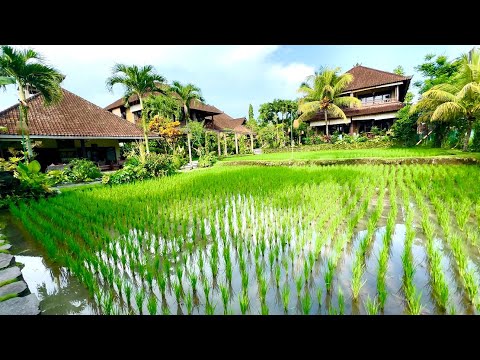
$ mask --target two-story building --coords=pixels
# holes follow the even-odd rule
[[[190,109],[189,118],[195,121],[204,121],[205,128],[215,131],[224,132],[226,131],[233,132],[240,134],[251,134],[250,130],[244,126],[246,119],[245,117],[235,119],[214,106],[206,104],[196,100],[193,100],[190,104]],[[121,98],[109,105],[105,107],[105,109],[122,118],[132,123],[138,123],[141,118],[141,112],[142,110],[139,99],[137,95],[132,95],[128,100],[128,106],[126,106],[125,99]],[[185,122],[181,122],[180,126],[184,126]]]
[[[347,119],[337,118],[328,118],[329,133],[331,134],[336,131],[352,135],[370,131],[374,125],[380,129],[389,129],[395,121],[397,112],[404,106],[404,102],[412,76],[404,76],[363,66],[355,66],[347,72],[353,75],[353,80],[342,95],[345,96],[356,96],[362,103],[362,107],[343,108]],[[325,123],[324,114],[320,112],[308,121],[310,126],[320,133],[325,133]]]

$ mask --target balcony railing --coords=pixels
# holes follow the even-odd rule
[[[397,102],[399,101],[393,98],[387,98],[389,99],[375,100],[363,100],[362,102],[362,106],[370,106],[383,104],[386,103]]]

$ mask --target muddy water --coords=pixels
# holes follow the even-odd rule
[[[40,302],[40,309],[43,314],[61,315],[90,314],[98,314],[98,311],[85,288],[75,277],[70,275],[66,268],[57,265],[46,259],[43,255],[42,249],[33,241],[29,237],[17,222],[14,221],[8,212],[2,211],[0,214],[0,221],[6,224],[4,231],[7,241],[12,245],[11,252],[15,257],[15,261],[24,265],[22,269],[23,278],[27,284],[30,291],[37,296]]]

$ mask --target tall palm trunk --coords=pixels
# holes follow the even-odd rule
[[[329,136],[328,121],[327,109],[324,109],[325,122],[326,130],[326,136]]]
[[[472,130],[472,126],[473,122],[475,119],[467,119],[467,133],[465,138],[463,147],[463,151],[467,151],[468,149],[469,142],[471,135]],[[474,135],[477,136],[477,134]]]
[[[145,143],[146,153],[147,154],[149,154],[149,144],[147,131],[147,127],[145,118],[145,114],[143,108],[143,103],[142,99],[141,94],[137,94],[139,98],[141,107],[142,115],[141,117],[143,130]]]
[[[188,130],[187,135],[187,143],[189,155],[189,160],[190,168],[191,170],[192,162],[191,143],[191,137],[190,130]],[[188,110],[188,106],[187,108],[186,104],[183,104],[183,117],[185,121],[185,124],[187,124],[189,117]]]
[[[30,138],[28,130],[28,108],[23,104],[26,104],[26,99],[25,92],[23,87],[20,83],[18,84],[19,90],[19,96],[20,102],[19,106],[20,114],[20,124],[22,135],[22,141],[25,152],[25,146],[27,151],[27,160],[29,160],[33,157],[33,153],[31,145]],[[24,126],[22,122],[24,122],[27,129],[27,131],[25,135],[25,139],[23,138],[24,134]]]

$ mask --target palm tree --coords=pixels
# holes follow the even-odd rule
[[[410,111],[412,114],[418,112],[423,113],[419,120],[420,122],[426,118],[433,122],[438,121],[449,121],[462,120],[466,122],[466,135],[464,141],[463,150],[467,152],[473,125],[480,117],[480,52],[476,50],[470,53],[471,56],[464,54],[461,57],[461,63],[458,74],[454,78],[452,84],[441,84],[434,86],[429,90],[424,93],[418,103],[414,105]]]
[[[178,100],[172,96],[152,95],[145,99],[143,111],[147,119],[153,118],[154,116],[158,116],[174,120],[178,120],[180,113],[180,105]]]
[[[108,91],[112,91],[114,84],[121,84],[124,89],[124,98],[126,103],[128,104],[128,99],[134,94],[138,96],[140,102],[140,106],[143,110],[143,98],[148,93],[154,91],[163,91],[162,87],[166,80],[164,77],[156,73],[152,65],[147,65],[140,67],[133,65],[115,64],[112,70],[112,76],[107,79],[106,83]],[[146,153],[149,154],[149,147],[147,129],[145,117],[142,114],[142,124],[144,136]]]
[[[361,101],[355,97],[349,96],[341,96],[341,93],[345,91],[346,87],[353,81],[353,75],[346,73],[338,75],[340,68],[331,69],[327,68],[320,68],[319,72],[315,72],[315,74],[307,77],[306,81],[302,83],[298,91],[304,95],[299,102],[299,112],[302,115],[297,119],[300,121],[308,120],[315,116],[319,111],[323,111],[325,119],[326,131],[326,135],[329,136],[328,127],[328,115],[339,118],[347,119],[341,107],[354,106],[361,106]]]
[[[177,81],[173,81],[172,86],[171,84],[170,90],[173,95],[177,94],[180,99],[182,108],[182,120],[187,121],[190,119],[189,114],[190,106],[193,101],[204,101],[204,98],[202,97],[200,88],[192,84],[183,85]]]
[[[182,110],[182,120],[186,122],[190,121],[190,115],[189,117],[191,103],[195,101],[204,101],[200,88],[192,84],[183,85],[178,81],[173,81],[172,86],[169,88],[173,96],[177,95],[180,99]],[[191,146],[191,136],[190,131],[187,131],[187,143],[189,154],[189,160],[190,164],[192,163]]]
[[[28,108],[25,91],[29,87],[35,88],[43,97],[45,106],[51,105],[59,102],[63,98],[63,93],[60,84],[63,80],[64,76],[54,68],[46,64],[42,56],[32,49],[25,49],[19,50],[7,45],[0,46],[0,75],[2,75],[2,85],[12,84],[16,84],[18,88],[20,116],[20,126],[23,136],[24,127],[21,121],[24,121],[27,129],[26,138],[23,145],[27,147],[27,160],[31,158],[33,155],[28,128]]]

